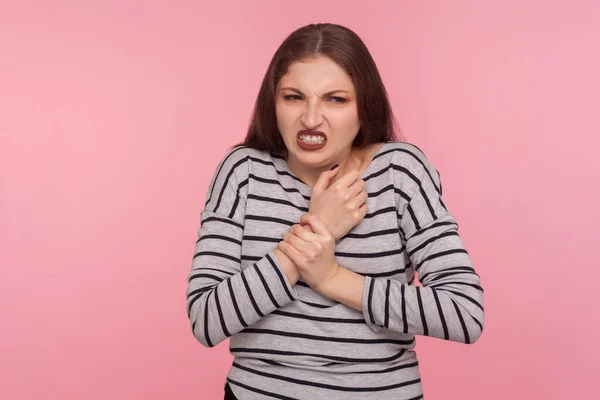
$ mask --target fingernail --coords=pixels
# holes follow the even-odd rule
[[[333,170],[339,166],[339,164],[335,164],[330,170]]]

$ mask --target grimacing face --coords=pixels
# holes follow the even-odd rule
[[[342,68],[328,57],[318,57],[292,63],[277,85],[275,102],[277,125],[288,152],[288,164],[292,170],[308,172],[317,169],[328,168],[344,159],[350,152],[354,140],[360,129],[355,88],[351,78]],[[299,147],[297,138],[299,130],[312,130],[321,131],[326,137],[325,146],[318,150],[307,151]]]

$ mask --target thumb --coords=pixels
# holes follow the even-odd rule
[[[312,192],[314,194],[319,194],[325,191],[329,185],[330,180],[336,175],[339,170],[339,166],[337,163],[331,170],[327,171],[321,173],[317,181],[313,187]]]

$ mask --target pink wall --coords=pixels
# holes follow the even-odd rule
[[[5,1],[0,4],[0,310],[0,399],[159,399],[176,398],[219,399],[231,358],[224,344],[208,351],[194,340],[185,315],[185,288],[205,191],[215,167],[229,145],[242,139],[260,81],[274,50],[291,30],[311,22],[337,22],[352,28],[363,38],[378,64],[406,137],[423,149],[442,174],[447,205],[460,222],[461,234],[479,271],[486,291],[486,328],[481,340],[471,347],[422,337],[418,342],[426,399],[556,399],[589,398],[598,373],[598,259],[600,186],[599,139],[600,3],[593,1],[431,1],[327,2],[321,0],[300,2],[203,2],[79,1],[41,2]]]

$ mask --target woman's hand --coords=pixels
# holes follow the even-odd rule
[[[303,280],[314,289],[318,291],[319,287],[326,286],[328,282],[334,280],[340,269],[335,258],[335,239],[323,222],[317,216],[309,214],[304,214],[301,218],[301,222],[310,226],[304,227],[298,224],[292,226],[290,232],[286,232],[283,237],[283,241],[279,242],[278,248],[294,262]]]
[[[335,170],[323,172],[313,187],[312,192],[309,209],[309,213],[318,217],[333,236],[335,240],[340,239],[362,220],[369,210],[365,202],[369,196],[364,190],[365,186],[365,182],[361,179],[358,171],[350,171],[337,181],[329,186],[330,180],[336,175],[339,168],[333,169]]]

